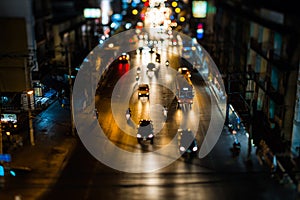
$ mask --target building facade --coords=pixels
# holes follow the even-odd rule
[[[15,95],[15,93],[22,93],[33,89],[35,97],[35,107],[39,108],[41,102],[39,102],[51,88],[57,92],[66,86],[68,75],[68,67],[72,66],[72,72],[83,59],[92,46],[87,45],[87,22],[83,16],[83,7],[79,7],[74,1],[27,0],[25,1],[12,0],[10,1],[1,1],[1,10],[0,14],[2,30],[0,39],[1,41],[1,58],[0,62],[1,70],[1,95],[12,94],[6,98],[18,98],[19,95]],[[22,105],[18,105],[19,100],[11,100],[16,103],[15,107],[22,109]]]
[[[216,11],[214,27],[214,36],[208,44],[214,44],[207,47],[224,77],[224,80],[228,94],[228,103],[234,105],[254,142],[257,146],[263,140],[269,145],[274,153],[280,153],[291,151],[294,156],[299,156],[299,141],[300,137],[298,116],[299,110],[299,91],[297,92],[299,68],[299,60],[300,44],[299,37],[300,31],[297,25],[300,17],[293,5],[285,2],[277,1],[272,3],[264,1],[251,1],[251,3],[244,1],[221,1],[215,0]],[[207,44],[207,40],[203,45]]]

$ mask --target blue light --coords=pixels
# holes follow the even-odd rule
[[[198,33],[197,31],[197,39],[202,39],[204,35],[203,32]]]
[[[175,19],[174,15],[171,15],[170,18],[170,20],[174,20]]]
[[[14,171],[10,170],[10,174],[13,176],[16,176],[16,173]]]
[[[197,37],[198,39],[202,39],[204,35],[204,33],[203,24],[198,24],[197,33]]]
[[[123,17],[121,14],[114,14],[111,16],[111,20],[114,22],[118,22],[122,21]]]
[[[4,167],[2,166],[0,166],[0,176],[4,176]]]
[[[133,8],[136,8],[137,7],[137,3],[136,2],[132,2],[132,4],[131,4]]]

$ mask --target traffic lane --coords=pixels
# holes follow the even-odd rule
[[[138,99],[137,91],[135,91],[132,96],[130,100],[130,107],[132,111],[132,118],[128,121],[126,120],[125,115],[126,110],[121,110],[121,112],[119,108],[115,109],[120,111],[118,115],[113,115],[111,108],[111,102],[108,93],[108,96],[101,95],[101,97],[97,97],[98,101],[102,101],[101,102],[101,106],[98,107],[99,117],[99,123],[107,137],[116,145],[121,148],[128,151],[135,152],[139,152],[144,151],[146,146],[148,146],[148,150],[155,150],[159,148],[164,144],[168,144],[173,137],[176,132],[177,127],[174,128],[174,124],[170,123],[165,123],[165,121],[162,110],[162,106],[157,107],[156,102],[159,106],[163,103],[157,103],[161,100],[153,100],[151,94],[149,100],[145,99]],[[154,145],[142,145],[143,149],[137,142],[136,133],[137,135],[137,126],[140,119],[149,119],[153,120],[154,130],[156,134],[154,141]],[[172,116],[174,112],[170,111],[168,117],[169,122],[175,116]],[[170,138],[158,139],[160,138],[164,138],[160,135],[168,136]],[[152,107],[150,102],[154,102],[154,107]],[[121,128],[117,125],[121,124]],[[118,124],[115,122],[118,120]],[[100,103],[95,103],[99,105]]]
[[[130,95],[130,105],[132,112],[132,117],[129,123],[125,123],[125,111],[127,108],[127,106],[124,107],[124,114],[121,113],[115,114],[115,120],[120,121],[120,126],[122,130],[126,130],[124,132],[134,137],[136,136],[136,128],[140,119],[151,119],[155,121],[154,125],[156,132],[163,129],[164,119],[163,121],[162,109],[163,105],[171,105],[174,100],[174,92],[169,90],[174,88],[172,79],[165,83],[168,88],[159,86],[154,82],[150,84],[150,101],[145,98],[137,99],[137,89],[138,83],[134,81],[134,76],[127,73],[126,78],[122,77],[121,82],[120,94],[117,95],[122,96],[121,93],[125,93]],[[168,117],[169,118],[176,122],[176,128],[173,128],[173,134],[170,139],[172,139],[176,133],[176,129],[180,126],[183,128],[190,128],[197,129],[198,122],[196,124],[194,119],[198,119],[199,115],[198,104],[197,99],[205,97],[205,90],[202,89],[199,94],[195,101],[194,106],[193,104],[194,109],[190,109],[185,107],[181,109],[182,112],[174,112],[173,111],[173,116],[169,116],[172,112],[169,112]],[[162,78],[166,75],[161,73],[169,73],[167,66],[162,66],[159,73],[157,78],[166,81],[168,80]],[[144,70],[145,66],[142,66],[141,70],[141,74],[145,74],[148,73]],[[113,107],[118,107],[117,110],[122,112],[121,106],[118,104]],[[205,108],[209,108],[208,103],[204,103],[206,104],[201,107]],[[107,121],[110,123],[112,122],[112,118],[107,117]],[[122,141],[127,140],[124,137]],[[208,112],[199,112],[202,113],[210,113]],[[202,99],[200,102],[204,102]],[[120,136],[125,134],[119,134]],[[188,112],[188,110],[192,110]]]
[[[106,182],[104,178],[94,177],[93,182],[93,186],[89,193],[89,199],[122,199],[135,200],[174,199],[244,199],[248,200],[257,199],[276,199],[278,198],[295,199],[295,193],[289,193],[289,190],[285,190],[281,188],[269,179],[268,175],[260,172],[242,173],[237,173],[231,174],[200,171],[194,173],[189,171],[183,172],[175,172],[171,170],[166,172],[167,173],[156,172],[144,174],[114,174],[109,177],[114,177],[107,182]],[[102,170],[100,167],[99,172]]]

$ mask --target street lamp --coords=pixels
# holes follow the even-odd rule
[[[28,91],[27,92],[28,109],[28,116],[29,120],[30,136],[30,141],[32,146],[34,146],[35,145],[34,138],[33,124],[32,119],[32,108],[34,104],[33,99],[33,90],[30,90]]]

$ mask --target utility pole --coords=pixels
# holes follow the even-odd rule
[[[31,95],[33,95],[33,90],[31,90],[31,82],[30,75],[27,63],[27,58],[24,59],[25,72],[26,90],[27,90],[26,93],[27,101],[28,107],[27,105],[28,113],[29,122],[30,134],[30,141],[32,146],[36,145],[35,144],[34,139],[34,132],[33,128],[32,115],[31,104],[35,102],[31,102]]]
[[[71,63],[72,65],[71,61],[70,48],[69,50],[70,46],[68,43],[65,48],[67,58],[68,66],[68,70],[69,78],[68,76],[69,83],[69,87],[70,95],[69,93],[70,105],[71,122],[71,135],[74,136],[75,136],[75,131],[73,115],[73,111],[72,104],[73,106],[72,93],[73,93],[72,90],[72,68]]]

